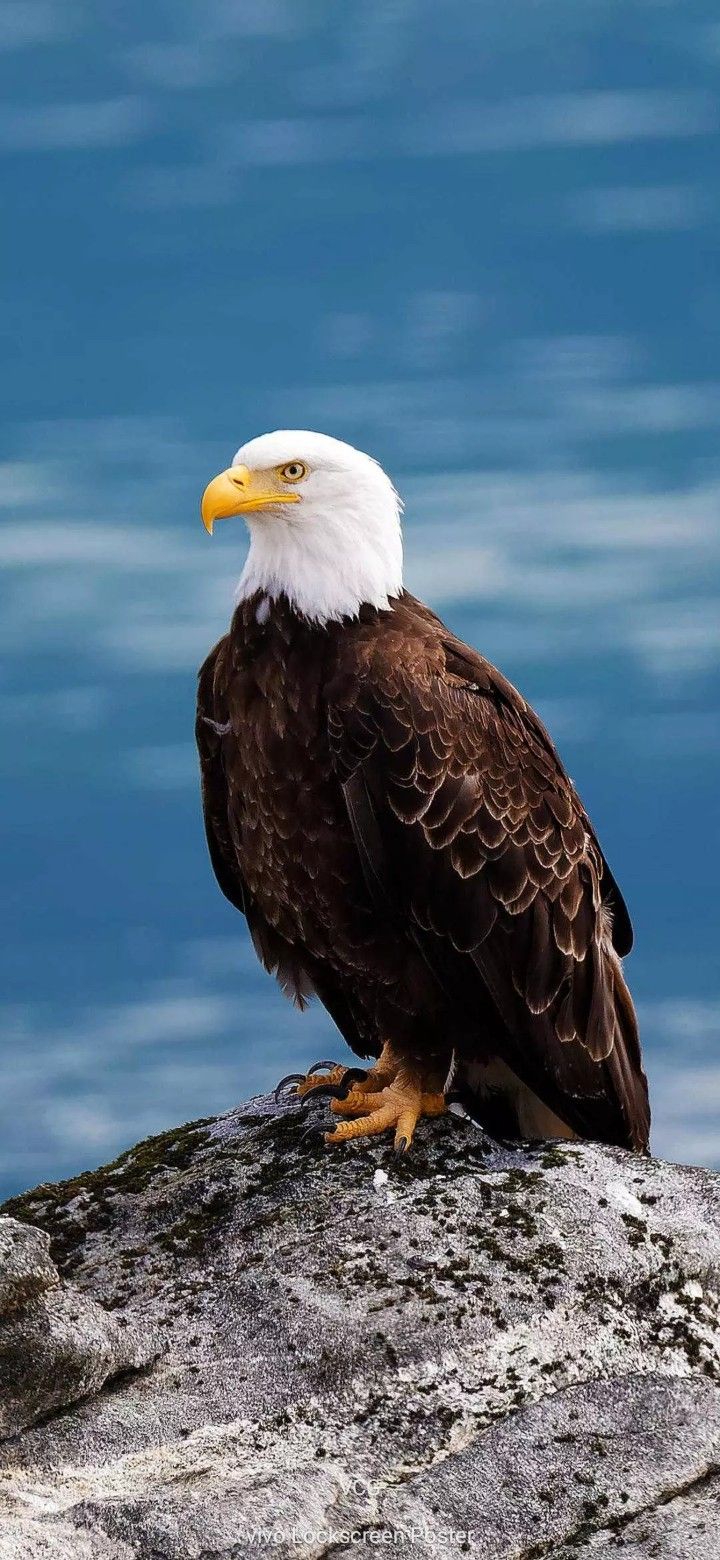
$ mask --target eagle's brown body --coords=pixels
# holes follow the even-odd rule
[[[494,667],[452,635],[428,609],[405,593],[386,612],[364,607],[357,619],[315,626],[296,614],[283,598],[271,603],[259,594],[237,608],[231,628],[201,668],[197,728],[207,835],[213,865],[223,893],[246,915],[259,957],[293,996],[317,994],[357,1053],[377,1056],[386,1042],[441,1085],[454,1062],[455,1085],[492,1133],[523,1135],[523,1116],[507,1077],[575,1134],[643,1149],[648,1145],[649,1113],[634,1013],[618,960],[633,941],[629,917],[578,798],[538,718]]]

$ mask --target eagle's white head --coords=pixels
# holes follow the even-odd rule
[[[262,435],[241,446],[228,469],[212,480],[202,496],[202,520],[211,534],[215,520],[241,514],[246,516],[252,542],[236,593],[239,602],[262,590],[270,599],[284,594],[299,613],[318,624],[355,615],[365,602],[384,610],[402,589],[401,502],[388,476],[374,459],[342,441],[320,433],[282,430]]]

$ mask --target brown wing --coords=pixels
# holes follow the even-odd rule
[[[206,837],[212,866],[223,894],[240,912],[247,913],[247,892],[240,870],[230,831],[228,808],[228,790],[223,750],[223,744],[229,725],[226,701],[226,661],[228,657],[228,640],[226,636],[214,647],[199,671],[195,733],[200,763],[202,803]]]
[[[633,947],[633,927],[625,900],[602,851],[589,818],[566,775],[557,751],[548,733],[535,713],[514,687],[501,673],[475,651],[453,636],[446,634],[444,640],[448,669],[466,682],[487,681],[493,686],[497,700],[520,713],[531,740],[538,744],[552,761],[554,773],[559,773],[568,785],[576,807],[594,847],[601,865],[602,898],[610,913],[613,946],[621,958],[626,957]]]
[[[634,1014],[612,939],[611,918],[619,913],[619,945],[626,947],[631,937],[627,913],[573,788],[542,725],[515,690],[487,662],[452,637],[428,611],[405,596],[389,630],[338,670],[330,695],[330,738],[370,891],[404,915],[409,930],[453,1002],[471,1016],[490,995],[498,1018],[499,1050],[516,1074],[581,1135],[645,1147],[650,1118]],[[478,1035],[478,1054],[486,1051],[487,1037]]]
[[[318,965],[306,949],[293,946],[270,925],[255,903],[243,878],[230,822],[228,768],[233,765],[237,739],[230,730],[228,698],[233,667],[228,635],[217,644],[199,671],[195,735],[200,762],[202,803],[207,844],[214,873],[223,895],[246,917],[253,945],[264,968],[276,976],[283,991],[301,1007],[313,992],[320,998],[349,1045],[364,1056],[373,1050],[372,1042],[359,1028],[356,1016],[331,971]]]

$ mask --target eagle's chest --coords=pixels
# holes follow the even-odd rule
[[[329,905],[336,904],[340,881],[356,871],[356,857],[343,797],[331,758],[324,701],[327,643],[314,635],[286,637],[270,631],[237,644],[233,673],[227,692],[227,715],[231,728],[223,742],[229,793],[229,820],[243,877],[254,899],[271,923],[290,937],[317,935],[328,920]]]

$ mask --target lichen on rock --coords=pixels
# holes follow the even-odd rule
[[[691,1501],[704,1526],[692,1560],[720,1551],[720,1525],[708,1519],[720,1457],[720,1177],[586,1144],[504,1149],[454,1117],[423,1123],[411,1153],[399,1161],[381,1140],[328,1150],[297,1108],[260,1097],[223,1117],[162,1134],[91,1174],[17,1198],[4,1211],[29,1229],[44,1296],[73,1294],[120,1334],[144,1341],[146,1368],[90,1385],[44,1423],[29,1424],[0,1448],[0,1560],[6,1535],[31,1518],[50,1544],[61,1530],[75,1532],[82,1560],[232,1560],[245,1553],[342,1556],[413,1530],[413,1554],[472,1554],[487,1560],[604,1554],[621,1536],[636,1557],[665,1554],[663,1532],[691,1531]],[[22,1554],[47,1554],[30,1534]]]

